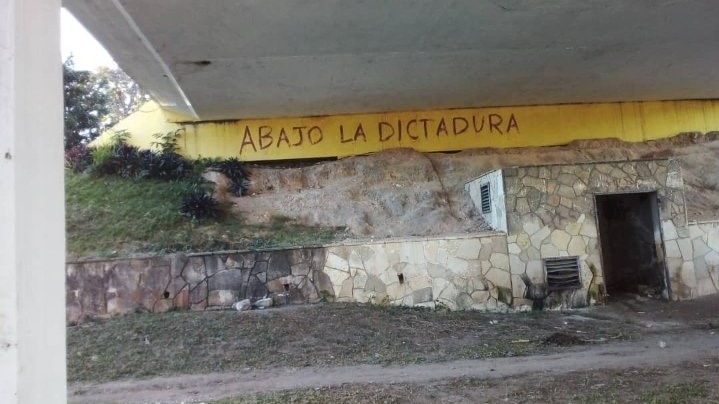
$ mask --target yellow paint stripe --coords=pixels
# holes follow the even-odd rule
[[[236,157],[248,161],[345,156],[369,153],[397,147],[408,147],[425,152],[458,150],[489,147],[502,148],[558,145],[581,139],[616,138],[631,142],[636,142],[666,138],[684,132],[702,132],[719,131],[719,100],[692,101],[681,101],[609,103],[462,109],[289,118],[257,119],[193,123],[169,122],[177,117],[165,112],[156,103],[148,103],[138,112],[121,121],[114,129],[124,129],[132,134],[131,143],[141,147],[150,147],[154,133],[165,133],[181,129],[183,134],[180,140],[181,152],[189,157]],[[105,133],[99,143],[107,140],[109,134]]]

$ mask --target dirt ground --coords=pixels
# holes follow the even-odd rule
[[[68,329],[68,353],[71,403],[207,402],[228,403],[264,402],[500,402],[719,402],[719,296],[692,301],[668,303],[637,297],[599,307],[562,313],[494,314],[426,311],[354,305],[330,305],[308,306],[248,313],[170,313],[164,316],[127,316]],[[252,340],[240,331],[255,323],[272,325],[259,336],[266,341]],[[182,314],[199,316],[196,323],[176,316]],[[111,367],[124,368],[128,372],[102,373]],[[255,366],[247,366],[252,359],[262,358]],[[214,371],[210,363],[226,364]],[[311,326],[310,316],[315,317],[318,327]],[[204,364],[193,369],[192,360]],[[170,362],[184,366],[162,367]],[[111,340],[95,340],[109,334]],[[229,355],[223,363],[221,352]],[[245,346],[233,352],[232,346]],[[147,378],[154,373],[165,376]],[[184,324],[185,329],[170,326]]]
[[[368,155],[309,164],[293,163],[249,167],[251,182],[248,197],[230,198],[221,186],[218,191],[220,198],[234,203],[234,209],[251,223],[266,224],[278,217],[288,218],[302,225],[345,228],[351,237],[388,237],[451,234],[480,231],[488,228],[475,211],[463,184],[493,169],[515,166],[630,160],[675,157],[681,161],[684,179],[689,220],[711,220],[719,218],[719,132],[705,135],[685,134],[663,140],[640,143],[628,143],[610,139],[602,140],[577,141],[565,146],[506,149],[485,149],[467,150],[456,153],[422,153],[407,149],[395,149]]]

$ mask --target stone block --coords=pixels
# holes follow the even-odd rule
[[[690,288],[696,288],[696,276],[694,267],[693,262],[689,261],[690,262],[684,262],[681,267],[680,278],[682,283],[686,286]]]
[[[456,247],[455,255],[457,258],[468,259],[477,259],[481,248],[481,243],[479,239],[473,239],[461,239],[455,241]]]
[[[512,287],[512,294],[513,298],[525,298],[526,286],[520,276],[516,275],[511,275]]]
[[[493,267],[501,269],[507,271],[510,269],[509,264],[509,259],[507,254],[499,253],[493,253],[490,258],[490,261]]]
[[[466,260],[453,257],[449,257],[447,263],[447,268],[453,273],[458,275],[467,274],[469,266]]]
[[[336,289],[349,277],[349,273],[344,271],[333,268],[328,266],[324,268],[323,272],[328,276],[332,284]]]
[[[579,234],[583,236],[594,238],[598,237],[597,229],[595,224],[592,220],[588,220],[583,223],[582,224]]]
[[[578,256],[582,255],[582,254],[586,253],[586,245],[584,239],[580,236],[573,236],[570,241],[567,248],[569,255]]]
[[[289,258],[288,256],[292,252],[282,251],[274,251],[270,253],[269,258],[267,262],[267,279],[271,280],[290,275],[292,271],[291,270]]]
[[[664,240],[674,240],[678,238],[678,236],[676,228],[674,224],[671,220],[664,220],[666,221],[662,221],[662,228]]]
[[[329,252],[327,256],[325,263],[325,268],[332,268],[336,270],[348,272],[349,270],[349,263],[344,259],[339,256],[333,252]]]
[[[238,300],[238,295],[237,291],[231,290],[213,290],[209,292],[208,299],[208,306],[216,306],[229,307]]]
[[[489,282],[496,287],[503,287],[507,288],[511,287],[510,274],[509,272],[496,268],[491,268],[485,275],[485,279]]]
[[[669,258],[682,258],[682,254],[677,242],[678,241],[673,239],[671,240],[666,240],[664,244],[665,244],[665,248],[666,256]]]
[[[510,253],[509,258],[511,273],[514,274],[524,274],[526,269],[526,265],[525,264],[518,256]]]
[[[544,244],[540,247],[540,251],[542,258],[550,258],[559,256],[559,250],[552,244]]]
[[[209,289],[212,290],[234,290],[238,291],[244,288],[244,283],[243,275],[241,270],[234,269],[219,272],[208,279]]]
[[[707,240],[708,240],[707,244],[709,248],[715,251],[719,251],[719,228],[713,228],[712,230],[707,233]]]
[[[432,286],[413,291],[413,292],[403,298],[403,304],[409,306],[416,305],[422,303],[430,302],[434,300]]]
[[[562,230],[556,230],[552,231],[550,236],[553,245],[559,250],[567,250],[571,237],[568,233]]]
[[[548,226],[544,226],[529,238],[530,239],[531,245],[537,248],[540,248],[544,240],[545,240],[550,236],[551,232]]]
[[[701,257],[708,253],[712,251],[707,245],[701,238],[697,238],[693,240],[692,241],[692,245],[694,254],[694,258]]]
[[[182,278],[190,284],[194,285],[204,280],[207,276],[206,274],[204,261],[203,257],[189,257],[187,262],[182,272]]]
[[[206,300],[208,296],[207,282],[203,281],[196,285],[190,287],[189,296],[191,304],[195,304]]]

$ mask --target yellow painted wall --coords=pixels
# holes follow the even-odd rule
[[[409,147],[421,151],[450,151],[475,148],[493,147],[500,148],[559,145],[579,139],[616,138],[632,142],[667,138],[683,132],[702,132],[719,131],[719,100],[702,101],[677,101],[610,103],[460,109],[310,117],[258,119],[194,123],[173,122],[178,118],[165,112],[154,102],[147,103],[138,111],[116,125],[115,130],[128,130],[132,135],[130,142],[138,146],[148,148],[154,139],[152,135],[181,129],[180,145],[182,154],[191,157],[235,157],[248,161],[345,156],[369,153],[397,147]],[[105,133],[98,142],[104,142],[111,134]]]

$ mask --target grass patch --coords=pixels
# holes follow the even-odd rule
[[[555,352],[560,349],[542,344],[542,340],[558,329],[573,330],[579,326],[589,339],[620,333],[630,334],[629,326],[610,321],[595,321],[568,325],[562,313],[491,314],[487,313],[435,311],[396,307],[382,308],[370,305],[332,303],[238,313],[233,311],[209,312],[178,311],[160,314],[136,314],[89,322],[68,328],[68,376],[70,380],[99,381],[160,375],[233,371],[282,367],[328,366],[358,364],[396,365],[454,360],[517,356],[543,352]]]
[[[353,383],[330,387],[307,388],[240,396],[210,402],[213,404],[229,404],[332,403],[368,404],[373,403],[423,403],[446,402],[505,402],[509,403],[548,402],[595,404],[633,403],[652,404],[716,403],[719,389],[705,381],[697,381],[678,383],[668,383],[658,388],[647,388],[656,384],[656,370],[645,374],[632,369],[630,376],[625,372],[608,371],[572,373],[549,379],[544,375],[525,375],[513,378],[510,382],[469,378],[451,379],[421,384],[405,383],[381,384],[369,384]],[[671,373],[672,369],[662,369],[662,373]],[[660,374],[663,383],[668,376]]]
[[[238,216],[225,213],[215,221],[192,221],[181,215],[179,209],[181,198],[190,180],[167,182],[155,180],[135,180],[112,176],[98,177],[86,174],[77,174],[65,171],[67,251],[69,259],[84,257],[120,257],[148,253],[180,252],[282,247],[302,245],[316,245],[334,240],[336,229],[307,227],[295,225],[280,220],[267,226],[248,225]]]

